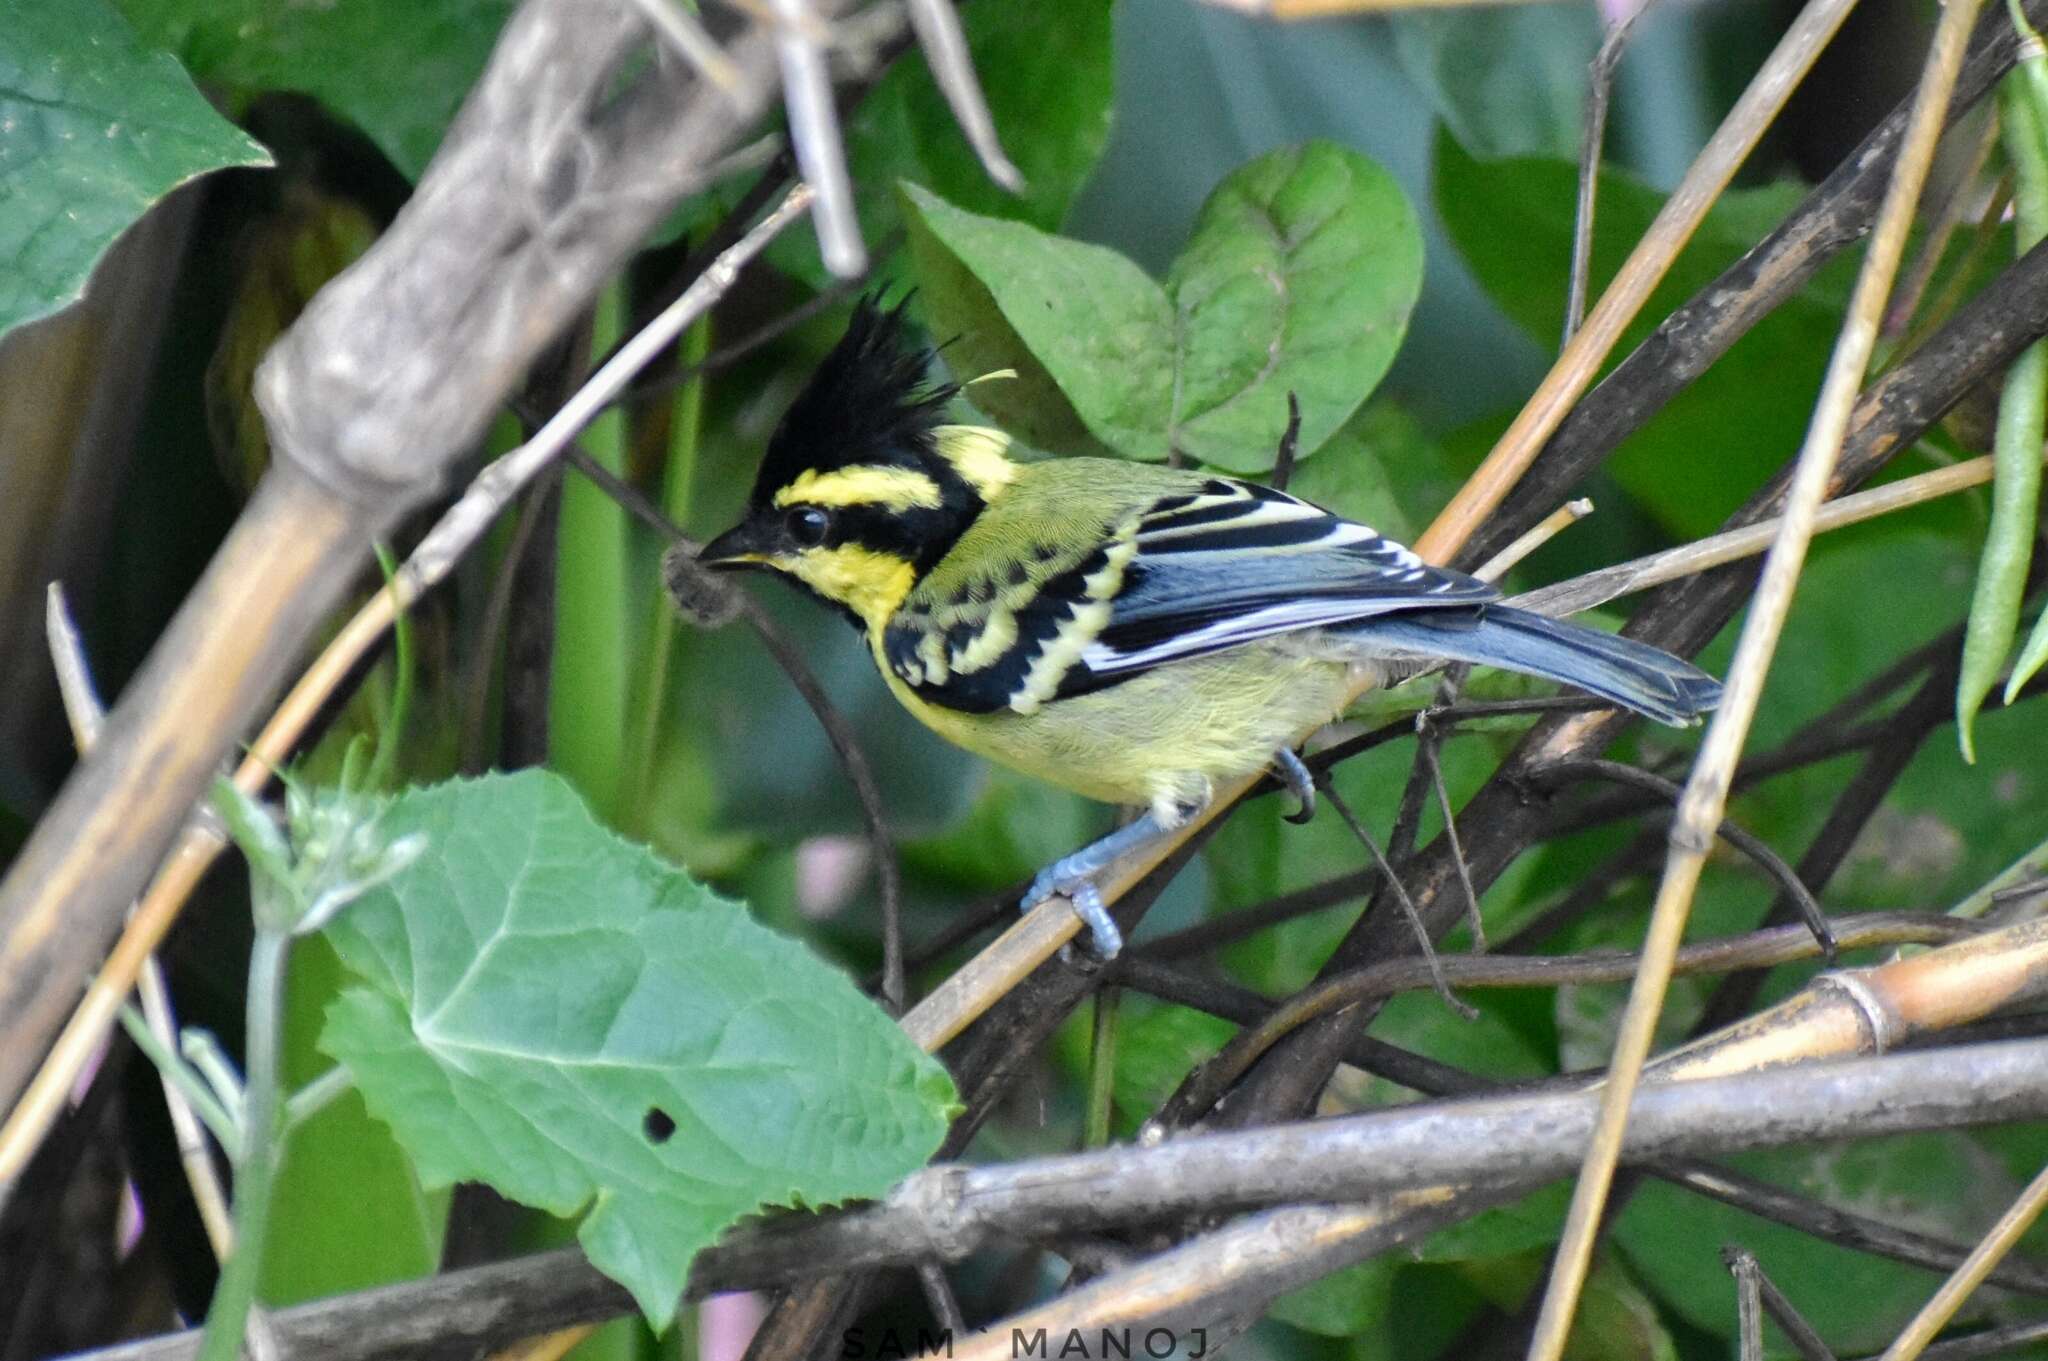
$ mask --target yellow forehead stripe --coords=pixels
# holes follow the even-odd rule
[[[807,469],[774,494],[773,503],[778,507],[799,504],[842,507],[871,506],[890,511],[938,508],[942,503],[941,488],[931,477],[910,469],[877,465],[861,465],[823,473]]]

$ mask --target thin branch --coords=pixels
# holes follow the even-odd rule
[[[1722,1257],[1737,1281],[1742,1316],[1744,1356],[1752,1354],[1761,1359],[1761,1314],[1768,1314],[1779,1326],[1805,1361],[1836,1361],[1835,1356],[1763,1270],[1752,1252],[1728,1245],[1722,1249]]]
[[[198,1116],[169,1069],[160,1067],[158,1074],[179,1159],[216,1262],[225,1261],[233,1250],[234,1235],[228,1201]],[[48,584],[46,599],[46,631],[59,692],[78,752],[84,754],[97,740],[105,717],[81,638],[67,605],[61,582]],[[162,965],[153,952],[144,961],[138,980],[138,991],[149,1033],[173,1063],[177,1052],[177,1026]]]
[[[967,140],[992,180],[1012,194],[1022,194],[1027,188],[1023,175],[1003,151],[989,108],[974,69],[965,38],[951,0],[907,0],[909,17],[934,79]]]
[[[1981,118],[1966,163],[1933,216],[1916,259],[1901,281],[1889,308],[1885,326],[1886,334],[1895,337],[1906,332],[1964,214],[1979,188],[1979,182],[1998,139],[1999,121],[1995,107]]]
[[[817,197],[815,223],[821,256],[828,270],[842,278],[863,275],[867,266],[826,60],[806,0],[765,0],[769,11],[776,19],[774,42],[783,78],[791,139],[804,180],[814,187]]]
[[[1927,736],[1952,715],[1952,699],[1959,657],[1954,652],[1926,678],[1917,694],[1895,714],[1883,722],[1868,749],[1869,754],[1836,800],[1801,860],[1794,878],[1800,894],[1781,893],[1768,909],[1761,925],[1771,925],[1808,910],[1811,895],[1823,890],[1848,857],[1869,822],[1911,762]],[[1728,1024],[1751,1008],[1764,980],[1758,972],[1730,976],[1717,987],[1702,1010],[1697,1029],[1704,1033]]]
[[[1951,1271],[1968,1256],[1969,1246],[1908,1229],[1890,1220],[1851,1213],[1745,1175],[1726,1166],[1695,1160],[1674,1160],[1656,1164],[1650,1169],[1655,1175],[1702,1196],[1847,1249],[1872,1254],[1936,1271]],[[2002,1287],[2039,1296],[2048,1295],[2048,1266],[2021,1258],[2002,1263],[1992,1279]]]
[[[1473,571],[1473,575],[1484,581],[1497,582],[1510,570],[1556,535],[1593,511],[1593,502],[1585,497],[1570,501],[1494,555],[1485,563]]]
[[[1156,960],[1173,960],[1201,954],[1268,928],[1359,898],[1381,880],[1377,867],[1349,872],[1246,908],[1236,909],[1139,945],[1132,951],[1137,957]]]
[[[931,1311],[947,1336],[965,1335],[967,1328],[963,1314],[942,1266],[936,1260],[926,1259],[917,1263],[915,1270]]]
[[[1717,711],[1708,728],[1674,821],[1665,874],[1652,910],[1643,959],[1620,1022],[1599,1124],[1577,1182],[1529,1352],[1530,1361],[1558,1361],[1565,1345],[1615,1167],[1630,1101],[1654,1036],[1654,1030],[1714,829],[1721,824],[1732,774],[1755,714],[1813,532],[1813,520],[1838,462],[1920,193],[1928,171],[1978,6],[1976,0],[1950,0],[1940,19],[1889,185],[1788,491],[1782,526],[1765,564]]]
[[[1981,1358],[2001,1356],[2017,1352],[2028,1344],[2048,1339],[2048,1321],[2038,1320],[1989,1329],[1930,1346],[1922,1354],[1922,1361],[1977,1361]],[[1866,1361],[1878,1361],[1877,1357]]]
[[[1609,104],[1620,61],[1637,24],[1655,0],[1638,0],[1618,22],[1610,24],[1590,65],[1579,160],[1574,229],[1569,273],[1567,303],[1562,340],[1568,344],[1584,319],[1588,292],[1599,168],[1602,160]]]
[[[1597,607],[1622,596],[1701,573],[1764,552],[1782,529],[1782,517],[1775,517],[1524,593],[1512,601],[1518,607],[1558,617]],[[1993,460],[1987,455],[1826,501],[1814,516],[1815,534],[1889,514],[1990,482]]]
[[[1396,958],[1321,980],[1291,997],[1255,1026],[1239,1034],[1215,1056],[1192,1071],[1159,1116],[1162,1125],[1185,1126],[1201,1116],[1275,1043],[1307,1022],[1367,1001],[1439,982],[1462,988],[1544,988],[1630,981],[1640,968],[1641,956],[1635,952],[1599,951],[1567,956],[1464,955],[1441,958],[1434,966],[1416,956]],[[1800,927],[1778,927],[1683,948],[1674,959],[1674,972],[1683,975],[1765,967],[1814,957],[1820,951],[1811,933]],[[1968,936],[1943,924],[1950,919],[1923,914],[1865,914],[1836,921],[1836,939],[1843,949],[1894,943],[1951,942]]]
[[[1416,935],[1419,954],[1429,971],[1434,988],[1445,1005],[1468,1019],[1476,1018],[1476,1012],[1456,998],[1445,981],[1440,958],[1434,948],[1427,929],[1413,903],[1400,883],[1386,857],[1357,816],[1332,787],[1324,786],[1323,796],[1333,807],[1357,840],[1367,849],[1382,880],[1391,890]],[[1176,1120],[1169,1123],[1180,1124],[1186,1122]]]
[[[664,40],[695,69],[706,78],[723,89],[734,90],[744,82],[741,73],[692,14],[686,14],[669,0],[629,0]]]
[[[1779,888],[1792,905],[1831,966],[1840,947],[1821,906],[1799,874],[1769,846],[1724,816],[1712,833],[1756,864]],[[1546,780],[1562,782],[1585,778],[1601,779],[1643,790],[1678,807],[1684,791],[1672,781],[1623,763],[1597,759],[1586,759],[1557,764],[1545,771]]]
[[[1762,1331],[1761,1268],[1752,1254],[1737,1251],[1724,1246],[1722,1256],[1735,1280],[1737,1291],[1737,1361],[1764,1361]]]

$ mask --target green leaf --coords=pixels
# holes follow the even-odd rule
[[[1384,375],[1401,343],[1422,282],[1422,242],[1414,212],[1395,180],[1376,164],[1331,142],[1313,141],[1264,155],[1227,176],[1202,207],[1189,243],[1169,271],[1166,287],[1175,311],[1174,402],[1164,447],[1239,473],[1269,469],[1287,420],[1287,394],[1295,392],[1301,407],[1300,452],[1313,453],[1344,423]]]
[[[1034,430],[1055,431],[1072,424],[1120,452],[1161,459],[1172,405],[1173,311],[1164,293],[1138,266],[1113,250],[1052,235],[1026,224],[969,214],[916,185],[902,186],[911,212],[913,254],[920,267],[924,304],[935,335],[962,338],[952,362],[964,378],[1002,367],[1017,368],[1027,381],[993,380],[973,386],[969,395],[995,418],[1035,444]],[[1037,398],[1036,374],[1047,374],[1073,419],[1056,407],[1033,421],[1021,421],[1013,386]],[[936,249],[954,257],[965,272],[926,268]]]
[[[900,845],[905,870],[949,886],[979,893],[1004,888],[1032,876],[1038,869],[1111,830],[1107,809],[1098,803],[997,766],[983,765],[978,773],[979,792],[973,795],[966,815],[940,833]]]
[[[1181,1006],[1160,1004],[1136,995],[1126,995],[1120,1018],[1114,1086],[1115,1130],[1118,1138],[1131,1138],[1178,1087],[1193,1067],[1217,1054],[1239,1028],[1219,1018]]]
[[[483,67],[514,0],[350,0],[346,3],[307,4],[294,0],[118,0],[145,37],[176,52],[199,78],[248,96],[277,90],[307,94],[362,130],[409,180],[418,178]]]
[[[1688,539],[1709,533],[1797,450],[1839,323],[1847,258],[1835,262],[1732,347],[1726,355],[1621,446],[1606,467],[1671,534]],[[1569,161],[1538,159],[1477,162],[1448,137],[1440,137],[1435,160],[1434,198],[1447,231],[1490,297],[1545,349],[1556,346],[1564,315],[1577,171]],[[1616,357],[1626,355],[1665,316],[1700,290],[1774,226],[1799,197],[1796,185],[1724,193],[1617,347]],[[1663,204],[1663,194],[1622,174],[1602,173],[1590,284],[1596,298]]]
[[[1621,1265],[1603,1254],[1588,1277],[1562,1354],[1569,1361],[1676,1361],[1676,1346],[1652,1302]],[[1518,1310],[1543,1283],[1549,1254],[1530,1253],[1463,1265],[1466,1278],[1504,1311]],[[1732,1291],[1722,1273],[1729,1319],[1733,1320]],[[1719,1265],[1719,1256],[1710,1249],[1708,1255]]]
[[[1442,12],[1416,11],[1389,16],[1394,52],[1404,72],[1422,89],[1445,126],[1471,155],[1483,159],[1539,155],[1569,160],[1577,158],[1583,127],[1582,107],[1588,66],[1600,43],[1600,21],[1591,6],[1506,6]]]
[[[269,165],[268,153],[215,113],[172,57],[150,49],[104,0],[13,0],[0,27],[0,263],[0,333],[63,308],[82,296],[95,263],[119,235],[162,196],[214,168]]]
[[[1558,1241],[1569,1205],[1570,1183],[1553,1182],[1499,1207],[1433,1233],[1420,1243],[1415,1251],[1421,1261],[1479,1265],[1480,1272],[1495,1259],[1547,1249]]]
[[[925,190],[907,184],[912,245],[934,331],[966,338],[953,360],[964,377],[1004,367],[1017,369],[1021,381],[977,384],[970,394],[989,414],[1034,444],[1068,453],[1096,440],[1128,458],[1159,460],[1174,452],[1241,474],[1271,467],[1287,418],[1287,394],[1297,394],[1303,415],[1299,454],[1313,453],[1351,417],[1391,364],[1420,288],[1422,248],[1413,209],[1384,169],[1329,142],[1312,142],[1268,154],[1235,171],[1211,194],[1163,288],[1116,252],[963,211]]]
[[[578,1237],[593,1263],[627,1287],[656,1327],[667,1326],[694,1255],[737,1219],[767,1205],[817,1205],[878,1194],[929,1157],[943,1135],[954,1096],[949,1078],[838,972],[658,860],[604,830],[559,776],[533,770],[410,791],[385,815],[392,835],[425,832],[433,848],[417,864],[343,915],[329,936],[362,981],[332,1006],[322,1046],[348,1065],[372,1112],[391,1124],[430,1187],[471,1178],[557,1215],[587,1209]]]

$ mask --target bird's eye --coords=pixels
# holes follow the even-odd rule
[[[830,527],[830,518],[826,511],[815,507],[799,507],[791,510],[785,515],[785,529],[791,539],[802,547],[814,547],[823,543]]]

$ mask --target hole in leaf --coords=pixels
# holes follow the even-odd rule
[[[673,1118],[666,1112],[658,1107],[650,1107],[644,1118],[643,1125],[647,1139],[656,1144],[665,1143],[675,1132],[676,1124]]]

